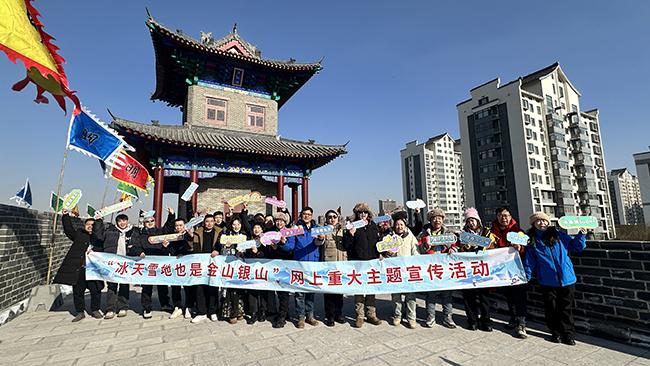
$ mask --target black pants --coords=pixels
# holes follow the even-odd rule
[[[278,302],[278,311],[277,313],[278,319],[286,320],[288,317],[290,294],[291,293],[284,291],[279,291],[277,292]]]
[[[107,293],[107,311],[117,312],[121,310],[127,310],[129,302],[129,284],[124,284],[110,283],[110,281],[107,285],[108,288]]]
[[[515,286],[509,286],[503,287],[503,293],[505,296],[508,304],[509,312],[511,317],[510,321],[515,323],[515,325],[521,325],[525,326],[527,313],[527,285],[517,285]]]
[[[148,312],[152,311],[152,303],[153,285],[142,285],[141,300],[141,304],[144,311]],[[159,300],[161,307],[169,305],[169,297],[168,286],[158,285],[157,290]]]
[[[339,294],[324,294],[324,309],[325,317],[332,320],[342,315],[343,301],[343,295]]]
[[[73,285],[73,299],[75,309],[77,313],[83,313],[85,310],[85,292],[87,288],[90,291],[91,299],[91,312],[100,310],[101,302],[101,290],[102,286],[100,281],[86,281],[85,276],[85,270],[83,267],[79,272],[79,276],[75,285]]]
[[[192,309],[192,308],[196,309],[196,286],[183,286],[183,287],[185,294],[185,309]]]
[[[491,325],[490,306],[489,300],[487,296],[489,289],[479,288],[481,289],[468,289],[462,291],[467,319],[469,325],[482,325],[486,326]]]
[[[573,313],[573,305],[575,290],[575,284],[563,287],[554,287],[540,286],[542,291],[545,308],[545,321],[547,326],[553,335],[561,336],[566,338],[575,339],[575,331]]]
[[[237,318],[239,315],[239,303],[240,295],[239,290],[232,288],[228,288],[226,289],[226,293],[225,302],[227,303],[223,306],[227,307],[229,314],[225,314],[230,318]]]
[[[171,295],[172,305],[176,308],[183,308],[182,296],[181,291],[182,287],[180,286],[171,286]]]
[[[268,302],[269,297],[268,294],[273,292],[261,290],[247,290],[248,305],[248,309],[249,315],[258,315],[261,313],[266,313],[268,309]]]
[[[204,285],[191,286],[194,287],[197,315],[208,315],[208,316],[217,314],[217,294],[218,292],[216,287]]]

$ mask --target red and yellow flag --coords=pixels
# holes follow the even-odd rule
[[[111,169],[111,176],[118,181],[129,185],[148,193],[147,183],[154,180],[150,176],[146,168],[134,158],[129,155],[124,153],[120,160],[121,169]]]
[[[48,103],[48,99],[42,94],[46,91],[51,93],[61,108],[66,112],[65,96],[71,99],[75,106],[74,115],[81,111],[79,98],[68,88],[68,81],[62,65],[66,61],[57,52],[58,48],[50,42],[54,39],[43,30],[43,23],[37,18],[41,15],[32,5],[30,0],[0,0],[0,50],[4,51],[12,62],[16,63],[16,60],[21,60],[26,68],[26,78],[13,85],[12,89],[19,92],[31,82],[37,86],[37,92],[36,103]]]

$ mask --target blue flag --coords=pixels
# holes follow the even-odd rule
[[[69,128],[68,139],[68,148],[102,160],[111,166],[115,166],[121,153],[121,148],[129,148],[121,137],[113,130],[99,120],[85,109],[82,112],[72,117]]]
[[[25,185],[19,189],[15,196],[10,198],[10,199],[14,199],[20,204],[24,203],[25,204],[29,207],[31,207],[32,203],[32,195],[31,190],[28,179],[27,178]]]

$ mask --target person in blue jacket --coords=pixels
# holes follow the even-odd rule
[[[528,279],[535,277],[541,288],[545,306],[545,321],[551,333],[550,341],[556,343],[563,343],[569,345],[575,345],[575,331],[573,313],[573,306],[576,278],[572,262],[569,256],[569,252],[580,253],[586,246],[586,230],[582,229],[574,238],[553,226],[549,226],[550,222],[549,216],[542,212],[537,212],[530,217],[531,228],[528,233],[530,244],[526,249],[526,253],[524,266]]]
[[[300,214],[300,218],[296,223],[296,227],[303,227],[304,233],[300,235],[288,237],[286,243],[280,247],[284,251],[293,253],[293,260],[313,262],[319,262],[320,258],[320,248],[325,240],[324,235],[312,236],[310,230],[318,226],[313,219],[313,209],[310,207],[304,207]],[[318,321],[314,318],[313,308],[314,310],[314,292],[296,292],[294,296],[295,300],[295,309],[298,320],[296,328],[304,328],[305,322],[313,326],[318,325]],[[305,273],[305,283],[311,274]]]

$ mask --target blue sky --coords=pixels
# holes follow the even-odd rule
[[[583,96],[580,104],[586,109],[599,107],[607,168],[634,167],[632,154],[649,149],[650,122],[643,108],[650,99],[650,1],[547,1],[534,3],[517,1],[486,2],[472,1],[335,1],[325,2],[283,1],[250,1],[226,2],[189,0],[181,2],[97,1],[35,2],[48,32],[54,36],[64,58],[71,88],[75,89],[84,104],[108,122],[107,108],[120,117],[145,122],[155,119],[167,123],[181,123],[181,111],[148,99],[155,87],[154,56],[145,20],[145,6],[163,24],[197,38],[200,31],[211,31],[216,38],[229,32],[236,21],[240,36],[261,48],[264,57],[310,62],[324,57],[324,70],[315,76],[279,111],[280,135],[297,139],[316,139],[318,143],[341,144],[350,140],[349,154],[316,171],[312,178],[310,199],[318,214],[341,204],[347,212],[356,201],[368,201],[375,209],[379,198],[402,200],[399,151],[409,140],[420,140],[447,131],[458,138],[457,103],[469,97],[469,89],[498,76],[504,83],[558,61]],[[24,76],[23,69],[2,56],[0,60],[0,89],[2,132],[0,136],[1,166],[4,176],[0,184],[0,197],[11,197],[28,176],[32,183],[35,209],[48,207],[49,192],[55,189],[69,120],[55,105],[35,105],[33,85],[18,94],[9,88]],[[84,193],[83,201],[99,206],[105,184],[95,160],[71,151],[65,173],[64,192],[79,187]],[[140,207],[150,209],[149,198]],[[109,201],[114,191],[111,184]]]

